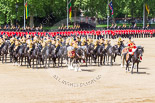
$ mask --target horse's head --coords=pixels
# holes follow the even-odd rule
[[[139,57],[142,57],[144,52],[144,47],[138,47],[137,50]]]
[[[88,52],[91,54],[93,54],[94,49],[94,45],[91,43],[92,44],[88,45]]]
[[[117,55],[121,55],[120,54],[119,50],[118,45],[114,45],[113,48],[113,52],[117,54]]]
[[[76,52],[77,57],[81,59],[85,59],[86,55],[85,57],[85,52],[82,48],[78,48],[75,52]]]

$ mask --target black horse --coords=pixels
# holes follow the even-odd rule
[[[24,56],[25,56],[24,52],[27,47],[27,44],[22,44],[20,47],[20,48],[17,54],[16,54],[19,62],[20,64],[21,65],[22,65]]]
[[[87,45],[86,57],[89,62],[89,64],[92,64],[92,59],[94,59],[94,46],[91,42],[91,44]],[[86,60],[86,62],[87,62],[87,61]]]
[[[10,58],[10,62],[12,62],[13,56],[13,51],[15,47],[15,43],[13,43],[13,44],[9,46],[9,50]]]
[[[36,43],[34,47],[33,45],[32,53],[30,52],[27,59],[28,63],[27,67],[29,67],[29,65],[31,69],[31,61],[32,59],[33,61],[33,69],[34,67],[34,61],[36,58],[36,66],[37,68],[39,63],[41,56],[40,58],[41,51],[40,44],[38,42],[37,45]]]
[[[6,41],[1,47],[0,49],[2,50],[0,51],[2,56],[2,63],[4,63],[4,58],[5,60],[5,64],[7,62],[7,58],[8,50],[10,43],[9,41]]]
[[[98,67],[100,64],[101,66],[103,62],[104,64],[105,65],[105,59],[103,59],[103,56],[105,58],[106,52],[105,45],[103,44],[101,45],[100,45],[98,49],[96,54],[98,61]],[[99,60],[100,60],[100,61],[99,62]],[[104,60],[104,61],[103,61],[103,60]]]

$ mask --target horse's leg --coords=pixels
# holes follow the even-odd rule
[[[5,54],[5,64],[7,60],[7,54]]]
[[[21,58],[21,67],[22,65],[23,59],[23,55]]]
[[[10,64],[12,61],[12,57],[10,53]]]
[[[104,54],[104,61],[103,62],[105,66],[105,60],[106,56]]]
[[[98,61],[98,65],[99,67],[99,62],[100,56],[97,56]]]
[[[111,56],[108,56],[108,64],[109,62],[109,57]]]
[[[81,71],[80,66],[80,62],[77,61],[77,71]]]
[[[50,67],[50,64],[51,60],[49,56],[48,68]]]
[[[79,61],[75,60],[75,66],[74,71],[76,71],[77,73],[78,69],[78,63],[77,62]]]
[[[93,61],[92,60],[93,59],[91,55],[90,57],[90,59],[91,61],[90,62],[91,66]]]
[[[74,69],[73,67],[74,59],[72,59],[70,60],[71,64],[71,67],[69,68]]]
[[[4,53],[2,56],[2,63],[4,63]]]
[[[56,58],[53,58],[53,67],[57,66],[56,65]]]
[[[26,55],[25,57],[25,66],[26,64]]]
[[[133,61],[132,67],[131,74],[133,74],[134,63]]]
[[[120,56],[121,62],[121,67],[123,67],[123,55]]]
[[[114,57],[112,54],[111,59],[111,65],[113,65],[113,61],[112,61]]]
[[[63,61],[63,57],[61,57],[61,69],[62,67]]]
[[[29,63],[31,69],[31,58],[29,62]]]
[[[58,56],[58,67],[59,69],[60,58]]]
[[[34,58],[33,60],[33,70],[34,68]]]
[[[48,62],[48,58],[46,58],[46,62],[45,66],[46,64],[45,68],[47,68]]]
[[[29,58],[27,56],[27,68],[28,68],[30,63],[29,62]]]
[[[102,65],[103,57],[101,54],[100,61],[100,65]]]
[[[89,63],[90,64],[91,63],[90,60],[90,56],[88,57]]]
[[[126,61],[126,71],[127,73],[128,65],[129,64],[128,61]]]
[[[114,61],[114,63],[117,55],[117,54],[115,52]]]
[[[44,66],[45,65],[44,67],[46,68],[47,62],[47,58],[43,59],[45,60]]]
[[[139,63],[138,61],[137,64],[137,72],[138,74]]]
[[[36,67],[38,70],[38,58],[36,58]]]
[[[86,64],[86,68],[87,67],[88,57],[86,57],[86,62],[85,60]]]

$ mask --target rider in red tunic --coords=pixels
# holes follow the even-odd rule
[[[136,50],[137,47],[136,46],[134,42],[132,41],[131,40],[131,36],[129,39],[128,46],[128,50],[130,55],[133,55]]]

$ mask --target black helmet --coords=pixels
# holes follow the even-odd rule
[[[131,37],[128,38],[131,40]]]

